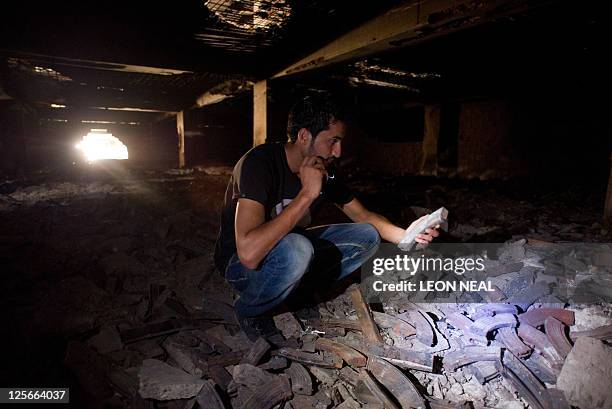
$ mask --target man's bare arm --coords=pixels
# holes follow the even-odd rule
[[[244,266],[254,270],[275,245],[294,228],[297,223],[304,215],[312,203],[320,194],[324,168],[320,160],[315,157],[307,157],[301,164],[299,175],[303,187],[298,194],[288,206],[284,208],[282,212],[272,220],[265,222],[265,210],[263,205],[256,201],[243,198],[238,200],[235,217],[235,232],[237,252],[239,259]]]
[[[265,223],[264,206],[259,202],[248,199],[239,199],[236,210],[235,226],[237,253],[242,264],[247,268],[255,269],[275,245],[294,228],[296,224],[305,213],[312,201],[303,196],[298,195],[278,216]]]
[[[346,215],[353,221],[359,223],[370,223],[375,227],[383,239],[395,244],[399,243],[407,230],[393,224],[385,217],[377,213],[367,210],[357,199],[353,199],[341,208]],[[436,229],[427,229],[426,233],[417,235],[415,242],[427,244],[440,234]]]

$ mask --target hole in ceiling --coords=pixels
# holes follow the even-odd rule
[[[292,13],[291,6],[284,0],[245,1],[231,0],[207,0],[203,3],[209,10],[213,14],[225,23],[241,29],[266,32],[276,28],[282,27],[288,20]]]

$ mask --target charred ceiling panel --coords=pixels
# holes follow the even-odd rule
[[[368,86],[398,89],[412,92],[418,94],[432,82],[440,79],[441,75],[434,72],[423,72],[407,71],[387,65],[383,65],[374,61],[365,59],[350,65],[351,72],[347,78],[350,85],[355,86],[363,85]]]
[[[196,38],[210,46],[217,47],[229,50],[249,53],[271,47],[280,42],[287,34],[289,23],[299,18],[305,8],[315,9],[321,6],[312,1],[307,5],[299,5],[297,14],[289,1],[283,0],[278,1],[266,0],[205,0],[204,4],[210,13],[205,26],[201,33],[196,33]]]
[[[286,0],[277,0],[273,1],[267,0],[243,1],[229,0],[206,0],[204,3],[211,12],[225,23],[242,29],[266,32],[270,31],[275,28],[280,28],[284,26],[291,15],[291,7]]]
[[[49,106],[53,104],[58,105],[117,110],[174,112],[193,105],[201,90],[210,88],[235,76],[207,73],[188,73],[173,75],[161,75],[149,73],[117,71],[70,65],[66,65],[63,61],[47,61],[43,63],[22,58],[7,57],[3,62],[2,77],[7,94],[18,99]]]
[[[383,0],[363,3],[356,7],[354,3],[346,0],[313,0],[309,1],[289,0],[204,0],[203,3],[209,13],[200,30],[195,34],[195,38],[207,46],[248,55],[256,52],[261,58],[257,63],[268,67],[286,64],[312,49],[322,45],[349,29],[394,5],[403,2],[399,0]]]
[[[81,108],[100,107],[171,111],[186,109],[196,104],[207,105],[235,93],[215,88],[235,83],[248,90],[249,81],[266,77],[275,71],[393,5],[401,0],[383,0],[361,4],[356,8],[353,2],[342,0],[314,0],[306,2],[298,0],[196,0],[174,7],[147,5],[147,11],[164,11],[142,18],[140,8],[136,15],[126,12],[116,16],[108,16],[95,9],[87,15],[38,15],[27,12],[14,17],[5,16],[5,24],[0,26],[0,83],[6,95],[28,102],[74,106]]]
[[[277,1],[265,0],[244,1],[232,0],[205,0],[204,4],[210,12],[209,23],[201,33],[196,34],[196,38],[210,46],[228,49],[235,51],[251,53],[274,45],[279,39],[292,14],[292,9],[288,2],[284,0]]]

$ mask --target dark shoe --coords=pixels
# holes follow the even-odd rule
[[[267,338],[279,332],[274,323],[273,319],[267,316],[247,317],[242,317],[236,313],[237,320],[240,327],[245,333],[250,341],[254,342],[260,337]]]

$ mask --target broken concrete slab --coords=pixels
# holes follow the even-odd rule
[[[145,357],[143,358],[154,358],[162,356],[165,352],[159,345],[155,340],[144,340],[131,344],[129,347],[129,349],[137,351]]]
[[[351,398],[347,398],[341,403],[337,406],[336,405],[336,409],[357,409],[361,408],[361,406],[358,402]]]
[[[203,373],[202,369],[196,365],[197,359],[191,348],[183,346],[169,338],[164,342],[163,346],[169,357],[182,369],[193,376],[201,377]]]
[[[258,365],[258,367],[265,370],[269,370],[273,371],[287,368],[289,366],[289,362],[286,358],[278,356],[273,356],[266,362],[262,364]]]
[[[262,386],[273,382],[278,377],[262,369],[250,364],[240,364],[234,366],[232,375],[235,383],[245,386],[254,391]]]
[[[167,400],[191,398],[197,395],[200,391],[203,385],[204,381],[181,370],[173,367],[161,361],[154,359],[145,359],[139,373],[139,391],[141,396],[146,399]]]
[[[292,362],[290,367],[286,371],[291,381],[292,390],[294,394],[303,395],[312,395],[313,389],[312,379],[309,372],[300,364],[295,362]]]
[[[608,325],[600,327],[589,330],[581,331],[574,331],[570,332],[570,336],[572,339],[576,339],[580,337],[588,337],[595,338],[601,340],[608,340],[608,341],[612,340],[612,325]]]
[[[260,337],[253,344],[240,363],[244,364],[258,365],[264,355],[268,352],[271,347],[269,343],[265,339]]]
[[[99,333],[88,340],[87,344],[93,348],[98,352],[103,354],[119,350],[123,348],[123,344],[121,338],[117,329],[113,326],[105,326],[100,329]]]
[[[282,334],[286,339],[291,338],[297,338],[301,335],[302,329],[300,324],[293,314],[290,312],[284,312],[286,313],[279,314],[273,317],[274,322],[276,327],[280,330]]]
[[[240,331],[234,335],[230,334],[223,325],[219,325],[205,330],[205,333],[218,339],[222,341],[222,343],[230,347],[234,351],[249,350],[252,346],[252,342],[247,338],[246,334],[242,331]]]
[[[224,408],[223,402],[215,389],[212,381],[208,380],[203,383],[203,386],[196,398],[198,404],[200,408],[220,409]]]
[[[289,378],[282,376],[276,376],[273,381],[257,389],[249,398],[245,399],[239,409],[270,409],[280,402],[290,399],[293,395],[291,388]]]
[[[329,408],[332,403],[331,399],[327,396],[323,390],[320,390],[318,393],[312,396],[302,395],[294,395],[293,399],[290,402],[294,409],[325,409]]]
[[[557,380],[557,387],[563,391],[569,403],[582,409],[612,408],[612,395],[610,391],[610,379],[612,379],[612,348],[597,339],[586,337],[582,337],[577,339],[571,351],[567,357]]]
[[[337,374],[334,370],[323,368],[315,366],[310,366],[309,369],[310,373],[320,382],[324,385],[330,387],[334,384],[337,378]]]

